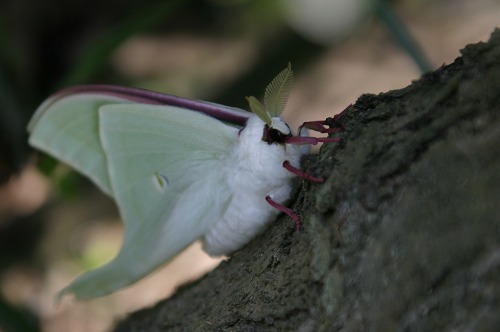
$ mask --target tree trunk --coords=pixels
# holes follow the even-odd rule
[[[363,95],[339,119],[346,128],[343,141],[324,145],[319,155],[304,160],[309,173],[324,176],[327,180],[323,185],[302,181],[292,202],[294,208],[303,216],[304,230],[296,233],[288,217],[282,216],[261,235],[204,278],[181,288],[173,297],[154,306],[134,313],[117,325],[116,331],[373,331],[405,330],[438,331],[449,330],[492,331],[500,326],[500,30],[496,29],[489,42],[467,46],[455,62],[426,75],[406,88],[377,95]]]

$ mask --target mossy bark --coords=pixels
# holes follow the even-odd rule
[[[412,330],[432,331],[453,330],[492,331],[500,326],[500,30],[495,30],[489,42],[467,46],[455,62],[426,75],[406,88],[378,95],[363,95],[344,114],[340,120],[346,128],[341,144],[325,144],[318,155],[304,160],[308,171],[328,179],[325,184],[300,183],[292,206],[303,216],[304,230],[296,233],[289,219],[283,216],[250,244],[201,280],[183,287],[171,298],[132,314],[116,326],[116,331],[367,331]]]

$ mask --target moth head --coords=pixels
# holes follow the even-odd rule
[[[277,117],[273,117],[271,120],[271,125],[265,124],[263,131],[262,140],[263,141],[269,144],[274,144],[272,143],[281,144],[285,144],[286,139],[292,136],[292,132],[290,128],[281,118]]]
[[[286,105],[293,81],[293,73],[289,62],[288,66],[277,75],[266,88],[264,98],[264,104],[254,97],[253,96],[247,97],[251,109],[265,124],[263,131],[262,138],[263,141],[269,144],[275,143],[284,144],[287,137],[292,136],[292,133],[288,125],[281,119],[281,115]]]

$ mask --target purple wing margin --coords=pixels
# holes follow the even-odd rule
[[[219,120],[243,127],[252,113],[241,109],[203,101],[192,100],[179,97],[143,89],[110,85],[80,85],[66,88],[57,92],[50,97],[50,101],[54,102],[61,98],[71,95],[78,94],[100,94],[112,96],[139,103],[162,105],[168,105],[175,106],[203,113]]]

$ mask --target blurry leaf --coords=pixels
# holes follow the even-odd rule
[[[73,200],[77,199],[81,196],[80,193],[81,182],[83,179],[82,175],[73,170],[70,170],[62,176],[61,176],[58,182],[56,183],[62,197],[66,199]]]
[[[16,332],[20,331],[27,332],[34,332],[41,331],[38,321],[40,320],[37,317],[27,310],[23,308],[18,308],[9,303],[2,297],[0,297],[0,331],[5,332]]]
[[[26,147],[26,132],[18,101],[14,93],[14,89],[8,84],[10,83],[6,78],[0,62],[0,183],[4,182],[14,173],[19,171],[27,158]]]
[[[39,156],[37,164],[38,166],[38,170],[43,174],[48,177],[50,177],[53,173],[55,169],[59,162],[56,159],[49,155],[41,153],[40,152],[38,156]]]
[[[373,0],[373,9],[378,17],[384,24],[399,45],[414,61],[422,73],[430,72],[432,70],[432,66],[421,49],[419,45],[413,38],[411,34],[408,30],[405,25],[394,11],[391,6],[386,0]]]
[[[110,261],[117,253],[120,248],[120,241],[116,242],[111,239],[101,236],[96,238],[95,238],[86,246],[79,262],[83,270],[95,269]]]
[[[71,200],[76,199],[80,197],[80,189],[82,181],[87,181],[84,177],[65,164],[60,162],[50,155],[39,152],[37,164],[39,171],[50,179],[57,188],[61,197]]]
[[[84,51],[75,67],[60,84],[61,87],[77,84],[86,83],[107,64],[112,53],[125,41],[133,35],[150,27],[161,20],[166,20],[169,15],[173,15],[178,7],[189,0],[169,0],[153,4],[141,10],[135,15],[117,25],[97,40]]]
[[[1,56],[6,50],[6,29],[5,22],[4,20],[0,20],[0,58],[1,60]]]

